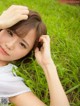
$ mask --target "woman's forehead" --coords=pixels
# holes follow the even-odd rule
[[[33,29],[29,31],[23,38],[25,39],[29,38],[30,39],[34,39],[32,40],[36,39],[36,31]]]
[[[33,29],[32,29],[27,30],[26,28],[26,31],[22,29],[23,30],[17,29],[16,30],[8,29],[10,30],[19,37],[22,38],[26,38],[28,36],[29,37],[31,35],[35,35],[36,37],[36,29],[34,27]]]
[[[37,20],[33,19],[27,19],[29,20],[21,21],[13,26],[9,28],[11,29],[11,30],[15,32],[18,36],[23,37],[26,35],[28,34],[26,33],[28,33],[33,29],[37,29],[38,25],[39,22]]]
[[[30,44],[31,42],[33,44],[34,43],[36,39],[36,35],[35,30],[31,30],[21,39],[23,39],[28,43]]]

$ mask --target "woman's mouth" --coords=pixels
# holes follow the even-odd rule
[[[9,57],[9,55],[0,45],[0,52],[4,55],[8,55]]]

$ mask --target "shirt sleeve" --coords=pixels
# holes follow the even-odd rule
[[[29,87],[27,87],[23,81],[23,79],[21,77],[17,76],[16,76],[11,72],[13,71],[8,70],[10,71],[7,71],[3,73],[0,74],[0,97],[11,97],[16,96],[23,93],[31,91]]]

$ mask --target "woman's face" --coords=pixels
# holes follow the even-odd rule
[[[4,29],[6,30],[1,30],[0,33],[0,61],[9,62],[10,61],[17,60],[23,57],[28,54],[33,47],[34,43],[36,39],[36,37],[35,30],[33,29],[30,31],[29,32],[24,38],[21,38],[15,34],[15,33],[8,29]]]

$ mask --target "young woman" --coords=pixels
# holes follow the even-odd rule
[[[42,68],[46,77],[46,79],[48,84],[50,96],[50,106],[69,106],[69,103],[66,95],[64,91],[58,76],[57,72],[56,67],[51,57],[50,48],[50,39],[48,35],[46,35],[47,33],[46,28],[41,19],[38,13],[34,12],[30,10],[25,6],[16,5],[12,5],[5,11],[1,14],[0,19],[0,60],[0,97],[4,97],[9,98],[9,101],[13,103],[17,106],[46,106],[39,98],[35,96],[32,92],[24,83],[21,78],[17,76],[12,73],[12,68],[14,65],[9,62],[11,62],[15,60],[23,59],[24,56],[24,58],[28,55],[34,50],[35,56],[36,59],[38,63]],[[39,41],[42,45],[41,48],[38,48],[38,43]]]

